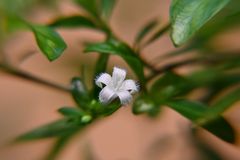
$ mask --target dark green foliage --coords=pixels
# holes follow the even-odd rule
[[[85,52],[98,52],[102,54],[112,54],[117,55],[123,58],[129,65],[138,77],[141,82],[144,82],[145,80],[143,70],[143,64],[136,54],[134,52],[129,46],[124,43],[120,42],[116,40],[109,40],[109,41],[101,43],[92,44],[88,45],[85,49]]]
[[[230,143],[234,143],[235,141],[235,135],[234,130],[230,124],[221,116],[220,115],[216,117],[213,119],[209,120],[206,113],[209,109],[209,107],[205,106],[205,105],[198,102],[193,102],[186,100],[174,100],[167,102],[166,105],[167,105],[181,114],[185,117],[192,121],[195,124],[202,127],[221,139]]]
[[[67,46],[66,44],[57,32],[56,32],[51,28],[46,26],[38,25],[30,25],[30,27],[34,34],[38,45],[41,50],[50,61],[52,61],[60,57]]]
[[[85,85],[81,79],[81,78],[76,77],[72,79],[71,84],[71,89],[72,95],[75,101],[80,108],[87,109],[89,104],[91,100],[89,96],[88,90],[87,89]]]
[[[97,29],[97,27],[95,23],[90,19],[86,17],[78,15],[74,16],[68,17],[62,17],[55,20],[51,23],[48,25],[52,27],[69,28],[76,28],[81,27]]]
[[[173,0],[171,4],[170,13],[170,17],[172,25],[172,32],[171,37],[175,45],[181,45],[191,38],[201,27],[217,13],[230,1],[228,0],[220,0],[222,1],[216,0],[203,0],[199,1],[185,0]]]
[[[20,136],[15,140],[19,141],[34,140],[45,138],[56,137],[65,136],[74,132],[75,132],[84,127],[84,125],[83,125],[77,121],[72,121],[69,119],[65,118],[65,119],[58,120],[49,124],[43,126],[35,129]]]

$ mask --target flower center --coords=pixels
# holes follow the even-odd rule
[[[118,92],[119,91],[121,86],[122,86],[123,81],[113,81],[113,88],[115,92]]]

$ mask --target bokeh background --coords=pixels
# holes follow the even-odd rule
[[[91,126],[81,134],[76,136],[68,145],[59,156],[57,160],[85,160],[88,153],[93,154],[97,160],[195,160],[200,159],[205,160],[200,154],[192,142],[190,129],[191,123],[176,112],[164,107],[161,113],[156,119],[151,119],[144,115],[136,116],[132,114],[130,106],[123,107],[111,116]],[[73,106],[75,105],[69,94],[28,81],[21,79],[0,71],[0,160],[40,160],[50,149],[54,139],[49,139],[12,145],[11,140],[23,133],[36,127],[57,119],[61,116],[55,111],[62,106]],[[32,33],[24,31],[18,32],[0,38],[4,38],[1,43],[1,54],[5,54],[10,62],[15,66],[44,79],[60,84],[69,85],[70,79],[81,74],[81,68],[83,64],[87,70],[87,77],[91,82],[92,78],[92,72],[96,58],[96,54],[83,54],[82,51],[84,42],[95,41],[101,41],[104,37],[99,33],[84,29],[60,29],[59,32],[64,38],[68,45],[68,47],[63,56],[54,62],[50,62],[42,55],[38,49]],[[112,17],[111,25],[115,33],[122,39],[132,45],[136,33],[146,22],[158,16],[164,26],[168,21],[168,13],[170,0],[119,0]],[[65,15],[72,15],[82,13],[81,9],[74,4],[71,0],[58,0],[46,5],[37,1],[35,5],[29,5],[26,17],[29,21],[42,24],[49,23],[54,18]],[[202,130],[197,134],[200,141],[209,146],[225,160],[240,160],[240,149],[238,144],[234,145],[228,144],[222,141],[205,131]],[[221,50],[235,50],[240,49],[239,41],[240,33],[240,29],[236,28],[223,33],[211,41],[211,45]],[[153,60],[161,54],[173,50],[174,48],[168,35],[166,35],[143,50],[143,57],[149,61]],[[232,109],[225,113],[225,117],[231,122],[236,130],[240,132],[240,108],[237,103]],[[128,67],[119,57],[112,56],[109,65],[109,72],[114,65]],[[8,0],[8,6],[20,5],[29,1],[19,0]],[[131,78],[131,71],[128,69]]]

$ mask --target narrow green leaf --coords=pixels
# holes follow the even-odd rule
[[[222,1],[216,0],[173,0],[171,4],[170,11],[170,17],[172,25],[172,32],[171,37],[172,39],[174,44],[178,46],[184,43],[192,37],[200,28],[216,14],[230,1],[228,0],[220,0]]]
[[[149,22],[142,28],[141,29],[136,36],[135,40],[135,44],[137,44],[141,42],[145,37],[146,36],[152,31],[152,28],[153,30],[155,26],[156,27],[158,23],[158,20],[154,19],[155,20],[152,20]]]
[[[61,107],[63,108],[58,109],[58,112],[67,117],[75,117],[83,115],[82,114],[82,113],[79,109],[79,108],[65,107]]]
[[[36,25],[30,25],[30,27],[34,34],[38,45],[41,50],[50,61],[52,61],[60,57],[67,46],[63,39],[60,36],[60,35],[51,28],[46,26]]]
[[[197,102],[193,102],[185,100],[171,100],[173,101],[166,102],[166,106],[167,105],[181,114],[185,117],[196,123],[198,123],[198,120],[203,117],[206,110],[206,107],[202,104]]]
[[[98,11],[99,13],[96,0],[76,0],[74,1],[89,13],[95,17],[98,17]]]
[[[231,75],[227,74],[229,75],[223,75],[223,76],[216,79],[216,81],[215,81],[211,84],[209,88],[210,88],[210,93],[204,98],[204,102],[211,102],[217,95],[218,97],[218,93],[220,93],[225,89],[232,86],[240,83],[240,75],[238,74],[229,74]],[[226,78],[227,77],[229,78]]]
[[[232,127],[223,117],[219,116],[218,116],[213,120],[208,122],[202,125],[202,127],[218,137],[225,141],[230,143],[234,143],[236,139],[235,132],[234,134],[234,129]]]
[[[100,54],[95,67],[95,71],[94,76],[96,76],[97,76],[101,73],[105,72],[106,70],[109,58],[109,55],[107,54]],[[100,88],[96,85],[95,84],[95,77],[94,77],[93,86],[94,86],[93,91],[93,97],[96,99],[98,99],[99,93],[101,89],[102,88]]]
[[[101,12],[104,19],[108,20],[111,15],[113,10],[116,3],[116,0],[101,0]]]
[[[143,70],[143,65],[141,61],[137,56],[132,49],[125,44],[121,42],[112,40],[107,42],[92,44],[88,45],[85,49],[85,52],[97,52],[102,53],[119,55],[121,57],[126,61],[138,77],[141,82],[144,82],[145,80]]]
[[[20,141],[35,140],[40,139],[53,137],[64,136],[77,131],[78,130],[83,127],[83,125],[78,123],[79,122],[74,121],[70,121],[67,119],[62,119],[43,126],[35,129],[20,136],[15,140]]]
[[[81,108],[85,110],[88,110],[88,106],[90,102],[90,99],[89,94],[85,85],[81,79],[82,78],[74,77],[71,82],[71,87],[72,85],[71,89],[72,95],[75,101],[78,105]]]
[[[55,20],[51,23],[48,25],[51,27],[56,27],[69,28],[73,28],[84,27],[89,28],[96,29],[97,27],[94,22],[90,19],[86,17],[82,16],[78,15],[80,16],[78,16],[62,17]]]
[[[235,141],[235,137],[234,130],[230,124],[221,116],[218,116],[211,120],[206,117],[206,112],[210,109],[205,105],[203,104],[198,102],[194,102],[186,100],[173,100],[165,103],[167,105],[184,116],[190,120],[198,126],[200,126],[207,130],[216,136],[227,142],[232,143]]]
[[[213,104],[206,114],[211,118],[215,118],[213,117],[217,116],[221,115],[224,111],[228,109],[236,102],[240,100],[240,90],[239,88],[235,90],[222,97],[216,102]]]

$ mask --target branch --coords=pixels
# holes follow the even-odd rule
[[[182,61],[166,65],[161,68],[157,69],[152,66],[152,70],[153,72],[148,78],[147,76],[147,81],[149,81],[155,77],[156,76],[160,74],[173,69],[179,67],[186,65],[192,64],[203,63],[207,64],[208,65],[215,64],[219,62],[234,59],[238,59],[240,55],[235,53],[236,54],[229,54],[231,53],[226,54],[222,54],[222,53],[220,54],[214,54],[208,57],[201,57],[189,59]]]
[[[54,83],[46,80],[41,79],[33,75],[20,70],[14,68],[4,64],[0,64],[0,67],[4,72],[20,78],[33,82],[40,84],[56,89],[66,92],[69,92],[71,90],[70,87],[68,87],[57,84]]]

